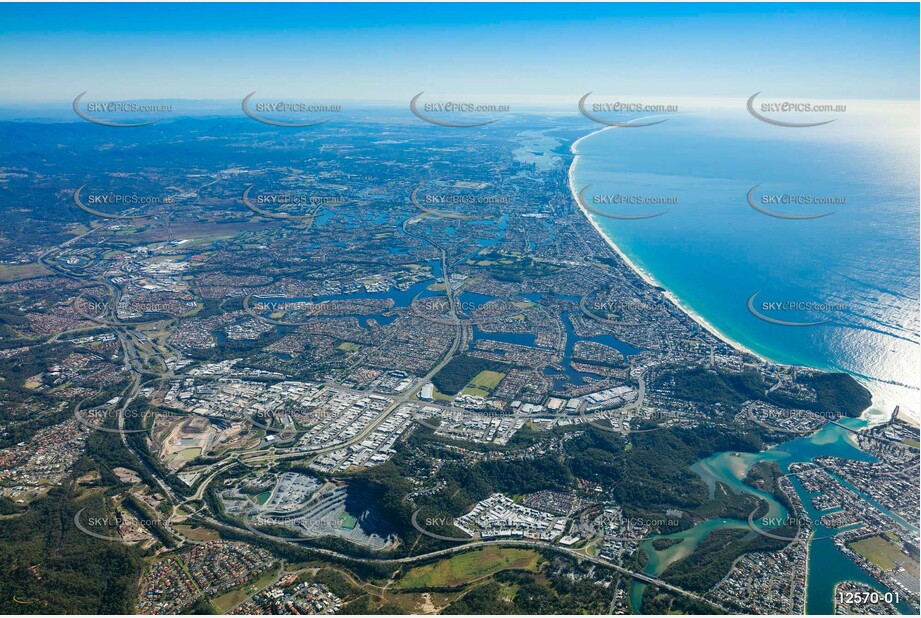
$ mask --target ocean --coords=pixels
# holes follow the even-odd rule
[[[747,113],[743,102],[680,109],[661,124],[638,128],[611,128],[588,135],[573,146],[572,186],[593,209],[616,215],[655,217],[628,219],[591,215],[597,226],[640,271],[669,291],[682,306],[730,340],[771,361],[850,373],[873,392],[873,406],[865,416],[872,422],[887,418],[897,404],[903,414],[917,419],[921,405],[921,339],[919,335],[919,131],[917,102],[847,102],[847,111],[816,115],[836,122],[809,128],[781,127],[759,121]]]

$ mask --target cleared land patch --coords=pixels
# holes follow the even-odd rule
[[[36,263],[28,263],[30,264],[0,265],[0,283],[7,283],[49,275],[54,273],[40,264]]]
[[[471,380],[470,384],[483,389],[492,390],[499,384],[506,374],[497,371],[485,370],[480,372]]]
[[[449,559],[411,569],[398,583],[398,588],[423,588],[456,587],[503,570],[512,569],[536,571],[541,557],[535,551],[513,548],[489,547],[455,556]]]
[[[905,562],[909,560],[909,557],[903,553],[899,547],[887,539],[881,536],[873,536],[851,543],[850,547],[856,552],[883,570],[888,571],[896,567],[898,562]]]

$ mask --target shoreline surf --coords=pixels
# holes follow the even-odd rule
[[[650,286],[660,289],[666,298],[702,327],[715,336],[739,351],[753,356],[765,362],[781,365],[786,364],[770,358],[747,347],[724,334],[702,316],[688,306],[676,295],[659,282],[653,275],[637,265],[620,248],[604,231],[591,213],[586,210],[578,198],[578,190],[575,185],[574,174],[579,155],[575,150],[584,139],[618,127],[603,127],[579,138],[571,144],[570,149],[573,159],[568,171],[568,182],[573,199],[584,216],[609,247],[614,250],[624,263],[644,281]]]
[[[570,152],[573,158],[567,173],[571,195],[579,210],[590,224],[612,250],[620,257],[623,262],[647,284],[661,290],[662,294],[675,306],[711,334],[740,352],[750,355],[764,362],[787,367],[800,367],[822,371],[831,371],[826,368],[786,363],[770,357],[754,350],[727,335],[688,305],[677,295],[660,283],[652,273],[646,271],[633,261],[626,254],[602,228],[593,215],[585,209],[578,197],[579,192],[575,183],[575,171],[580,155],[577,150],[580,143],[588,138],[618,127],[606,126],[579,137],[570,146]],[[872,401],[870,406],[861,412],[860,416],[874,426],[878,422],[888,422],[892,415],[893,410],[884,410]],[[911,425],[918,426],[920,420],[909,413],[904,413],[899,416]],[[854,378],[871,393],[871,397],[875,400],[877,395],[869,383],[856,377]],[[871,413],[877,409],[883,418],[879,419],[879,415]]]

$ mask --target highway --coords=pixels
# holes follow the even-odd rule
[[[488,546],[515,547],[522,547],[540,550],[548,550],[581,560],[585,560],[616,571],[639,581],[659,587],[709,605],[726,613],[731,613],[728,609],[718,603],[648,575],[630,570],[599,557],[589,556],[578,551],[543,541],[506,539],[483,541],[474,541],[444,549],[417,555],[397,558],[377,558],[355,557],[325,548],[306,547],[297,542],[280,540],[280,537],[264,535],[268,538],[277,542],[284,542],[341,561],[363,563],[403,565],[461,553]],[[246,532],[238,528],[227,525],[210,517],[201,517],[213,526],[241,534]]]
[[[244,465],[293,458],[297,459],[347,447],[363,440],[398,407],[408,401],[452,359],[465,339],[465,330],[470,327],[457,317],[455,294],[450,284],[446,251],[431,240],[408,232],[404,221],[404,231],[433,245],[440,251],[445,291],[456,331],[451,345],[436,365],[425,375],[394,399],[383,413],[352,439],[318,449],[284,453],[272,450],[244,455],[237,454],[232,459],[214,464],[209,474],[203,479],[190,497],[182,499],[132,447],[127,438],[124,412],[136,397],[140,389],[142,376],[147,373],[143,362],[155,358],[163,365],[164,373],[157,376],[158,380],[169,380],[173,375],[163,355],[120,322],[114,314],[122,291],[104,279],[95,282],[111,291],[114,302],[109,309],[113,316],[108,319],[102,316],[91,319],[114,330],[124,352],[123,362],[132,376],[131,382],[122,395],[118,411],[118,428],[123,446],[136,457],[155,481],[173,508],[166,524],[167,531],[182,544],[191,540],[173,529],[172,525],[179,519],[186,520],[179,510],[183,505],[202,499],[207,488],[219,474],[239,463]],[[518,547],[552,551],[580,560],[585,560],[615,570],[636,580],[655,585],[667,590],[710,605],[722,611],[727,611],[724,607],[703,597],[642,573],[632,571],[601,558],[586,555],[574,550],[547,542],[534,540],[503,539],[484,541],[475,541],[428,553],[398,558],[359,558],[324,548],[308,547],[309,551],[342,561],[351,562],[402,565],[448,556],[487,546]],[[224,523],[204,513],[204,507],[191,516],[208,522],[211,526],[241,534],[253,534],[300,547],[296,541],[283,540],[251,530],[247,532]],[[43,254],[39,259],[42,264],[54,271],[76,280],[87,280],[45,261],[49,254],[93,232],[95,228]],[[633,406],[641,406],[646,388],[641,374],[639,395]],[[78,414],[82,402],[74,409]]]

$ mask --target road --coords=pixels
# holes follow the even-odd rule
[[[585,560],[611,569],[644,583],[651,584],[695,600],[712,606],[726,613],[732,613],[720,604],[651,576],[630,570],[599,557],[585,555],[575,550],[544,541],[507,539],[472,542],[418,555],[396,558],[379,558],[353,557],[330,549],[311,547],[304,547],[301,543],[281,541],[274,537],[269,537],[277,542],[285,542],[325,556],[348,562],[401,565],[409,564],[441,557],[445,557],[487,546],[522,547],[540,550],[547,550],[566,555],[579,560]],[[209,517],[201,517],[212,525],[238,534],[246,532]]]
[[[159,379],[169,379],[172,375],[165,358],[117,319],[116,312],[121,291],[106,279],[100,279],[96,284],[106,287],[113,296],[112,318],[98,317],[93,320],[114,330],[124,352],[124,365],[133,375],[131,383],[121,397],[117,421],[123,446],[137,458],[160,487],[172,507],[172,513],[166,522],[167,531],[182,544],[189,541],[185,536],[173,530],[172,525],[179,516],[179,509],[185,504],[202,499],[207,488],[220,473],[235,465],[291,458],[301,458],[343,448],[361,441],[396,409],[409,400],[452,359],[465,339],[464,333],[467,327],[457,316],[455,294],[450,282],[446,251],[431,240],[408,232],[404,221],[404,231],[433,245],[440,251],[445,291],[456,331],[451,345],[438,363],[424,376],[394,399],[382,414],[351,440],[308,452],[279,453],[274,451],[255,453],[250,456],[238,455],[229,461],[214,464],[214,469],[200,484],[192,496],[182,499],[132,447],[127,438],[124,412],[137,396],[145,370],[145,361],[155,358],[164,366],[164,373],[159,375]],[[518,547],[552,551],[609,568],[642,582],[649,583],[726,611],[722,606],[698,595],[642,573],[634,572],[601,558],[586,555],[574,550],[543,541],[506,539],[502,540],[476,541],[428,553],[398,558],[359,558],[324,548],[309,547],[309,551],[342,561],[384,564],[408,564],[456,554],[487,546]],[[86,280],[58,266],[45,262],[48,255],[95,231],[94,227],[85,233],[49,250],[40,256],[39,262],[58,273],[76,280]],[[240,530],[203,513],[201,508],[195,516],[218,528],[241,534]],[[634,405],[642,405],[645,388],[643,376],[639,375],[640,393]],[[290,541],[277,541],[296,545]]]

